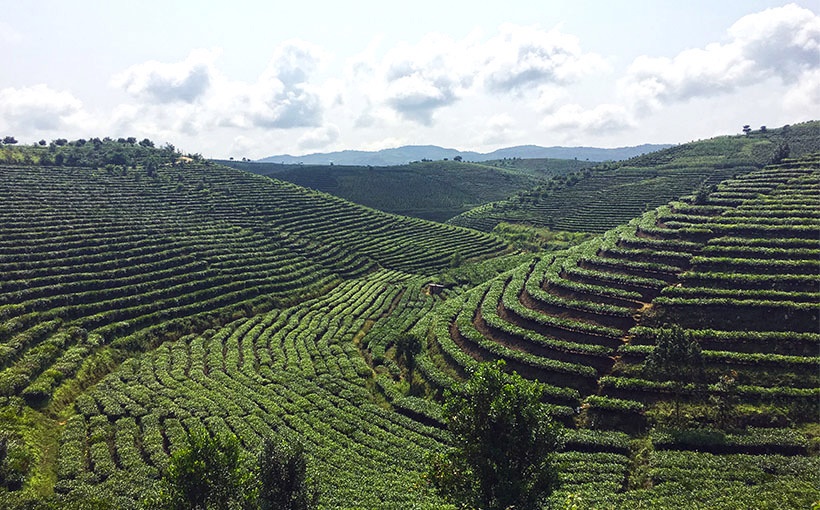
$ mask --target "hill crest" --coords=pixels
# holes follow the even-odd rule
[[[535,158],[574,159],[596,161],[621,160],[664,149],[673,146],[669,144],[643,144],[638,146],[614,148],[544,146],[526,145],[503,148],[487,153],[464,151],[432,145],[411,145],[375,151],[347,150],[327,153],[317,153],[295,156],[287,154],[271,156],[257,160],[261,162],[292,164],[322,164],[392,166],[428,159],[433,160],[450,159],[460,156],[463,160],[476,162],[509,158]]]

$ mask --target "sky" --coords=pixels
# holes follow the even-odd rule
[[[578,0],[481,2],[416,0],[412,2],[360,1],[226,2],[174,1],[0,0],[0,136],[14,135],[22,144],[58,138],[137,137],[215,158],[258,158],[285,153],[295,155],[348,149],[369,150],[424,144],[484,152],[516,145],[621,147],[649,143],[679,143],[740,132],[743,125],[776,127],[820,118],[820,0],[785,2],[762,0]]]

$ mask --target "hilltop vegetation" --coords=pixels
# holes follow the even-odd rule
[[[0,148],[12,162],[0,168],[0,338],[0,505],[12,508],[137,508],[158,499],[171,465],[203,433],[239,446],[240,469],[251,471],[258,454],[270,440],[301,443],[324,508],[448,508],[424,478],[432,459],[455,445],[440,402],[483,362],[503,360],[507,369],[540,383],[541,409],[564,426],[553,461],[562,484],[549,504],[601,508],[752,508],[805,508],[820,499],[819,460],[820,344],[820,216],[816,210],[820,181],[820,155],[792,158],[760,169],[778,146],[773,131],[688,146],[568,177],[578,186],[610,171],[635,191],[643,181],[694,174],[702,181],[677,188],[681,195],[596,236],[502,224],[498,235],[384,213],[321,192],[183,155],[171,146],[156,148],[126,140]],[[814,123],[793,127],[792,142],[802,152],[820,142],[807,134]],[[63,150],[77,152],[76,166],[48,165],[48,157]],[[627,214],[633,206],[621,197],[626,212],[613,208],[605,221]],[[646,192],[655,201],[662,200],[660,184]],[[124,163],[111,160],[119,151],[128,159]]]
[[[615,148],[573,147],[543,147],[530,145],[502,148],[489,153],[482,153],[470,151],[461,151],[430,145],[416,145],[372,151],[347,150],[338,152],[311,154],[299,156],[279,155],[263,158],[258,162],[267,163],[316,165],[377,166],[403,165],[414,161],[456,159],[474,162],[521,158],[525,159],[542,158],[596,161],[621,160],[669,147],[669,145],[645,144],[640,146]]]
[[[448,267],[455,256],[461,260],[498,254],[506,247],[501,241],[478,232],[381,213],[287,183],[215,165],[181,161],[177,154],[174,162],[150,168],[142,160],[131,166],[108,164],[103,167],[2,166],[0,188],[5,206],[0,214],[0,319],[1,356],[0,389],[9,423],[3,428],[13,436],[12,454],[26,458],[33,491],[48,491],[57,475],[62,492],[74,494],[86,485],[104,482],[119,468],[141,481],[130,494],[135,498],[166,462],[120,451],[107,461],[99,456],[103,447],[114,449],[114,422],[117,436],[164,431],[174,423],[151,429],[145,427],[193,416],[184,410],[176,411],[152,389],[140,395],[137,384],[127,384],[131,396],[124,400],[105,390],[105,404],[98,408],[85,392],[109,384],[97,382],[112,370],[120,380],[142,363],[139,352],[150,351],[154,357],[172,345],[187,346],[211,339],[227,322],[238,328],[246,317],[269,321],[282,320],[316,340],[323,336],[321,322],[306,313],[314,305],[328,328],[322,356],[334,359],[329,370],[334,376],[314,381],[318,368],[300,345],[294,362],[312,371],[302,395],[323,394],[334,403],[345,379],[350,379],[349,397],[358,404],[372,400],[364,385],[369,369],[350,338],[400,298],[407,284],[419,294],[424,276]],[[78,457],[70,440],[56,465],[53,438],[33,438],[17,432],[20,420],[53,428],[58,421],[78,424],[83,412],[112,410],[118,406],[123,412],[80,448],[90,456],[90,464]],[[256,374],[265,363],[282,363],[289,355],[277,344],[245,358]],[[375,404],[360,411],[375,426],[382,420]],[[184,406],[202,404],[183,391],[172,397]],[[265,387],[272,390],[284,374],[275,369]],[[247,415],[221,403],[233,421]],[[216,409],[210,405],[192,415],[205,417]],[[359,447],[356,442],[337,451],[342,456]],[[133,470],[138,460],[150,461],[144,470]],[[297,383],[280,381],[292,393]],[[244,448],[251,448],[250,437],[242,436]],[[17,147],[16,152],[49,150]],[[79,476],[88,467],[95,476]],[[279,325],[270,334],[287,332]],[[215,365],[203,375],[216,375]]]
[[[593,240],[562,252],[537,254],[529,262],[446,302],[434,315],[428,331],[428,347],[417,364],[427,378],[446,388],[481,362],[502,359],[516,372],[549,384],[548,397],[554,417],[579,427],[580,439],[572,435],[564,454],[564,495],[577,494],[583,506],[635,508],[639,503],[651,507],[807,507],[820,496],[816,434],[820,390],[817,323],[820,318],[820,218],[816,209],[820,180],[820,157],[790,161],[723,182],[696,203],[693,196],[652,211]]]
[[[284,165],[270,163],[220,162],[228,165],[326,192],[379,210],[437,221],[444,221],[480,204],[502,199],[542,183],[551,177],[581,168],[586,164],[572,160],[540,160],[535,164],[530,163],[526,167],[513,160],[495,162],[491,165],[442,160],[417,162],[405,165],[387,167]]]
[[[550,182],[501,201],[482,205],[448,221],[453,224],[490,231],[500,222],[521,223],[561,230],[601,233],[680,196],[691,194],[700,188],[707,189],[726,179],[745,174],[785,156],[797,157],[820,150],[820,122],[813,121],[781,128],[751,131],[746,135],[726,136],[680,145],[620,162],[602,164],[591,169],[555,177]]]

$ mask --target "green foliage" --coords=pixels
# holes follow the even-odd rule
[[[422,340],[417,334],[408,332],[400,335],[396,340],[396,356],[398,360],[403,361],[408,370],[408,379],[412,380],[412,375],[415,364],[415,356],[421,352],[422,348]]]
[[[0,487],[9,490],[17,490],[21,488],[31,462],[31,455],[26,449],[20,438],[15,438],[6,436],[0,437]]]
[[[189,432],[186,446],[173,453],[165,478],[166,486],[160,497],[160,507],[172,509],[218,509],[241,508],[254,496],[253,491],[249,491],[249,478],[247,470],[243,469],[240,458],[241,452],[238,439],[234,436],[212,437],[204,428],[195,428]]]
[[[444,413],[449,430],[453,434],[454,446],[445,453],[434,458],[429,477],[434,488],[442,495],[461,506],[488,509],[532,509],[539,508],[558,485],[558,474],[552,457],[560,442],[560,428],[547,416],[546,407],[541,401],[544,391],[538,383],[525,380],[516,373],[508,374],[503,371],[504,362],[480,365],[469,380],[446,394]]]
[[[388,212],[442,222],[479,204],[502,199],[512,194],[539,185],[550,172],[536,173],[454,161],[433,161],[386,167],[331,165],[286,165],[270,163],[256,163],[236,161],[220,161],[220,163],[332,194],[354,202]],[[564,168],[556,168],[554,172],[563,172]]]
[[[180,154],[171,146],[156,148],[148,138],[137,144],[125,139],[118,140],[93,138],[87,141],[82,139],[69,142],[64,139],[56,139],[47,146],[43,144],[31,146],[18,146],[4,145],[0,146],[0,162],[11,164],[51,166],[95,167],[126,168],[130,166],[135,168],[150,158],[155,158],[158,164],[167,165],[176,163]]]
[[[581,243],[590,239],[593,235],[585,233],[561,231],[554,231],[547,227],[537,227],[513,223],[501,222],[493,228],[492,233],[511,243],[514,247],[532,252],[562,250]]]
[[[309,475],[304,447],[298,442],[287,443],[281,440],[266,439],[258,459],[259,475],[259,507],[263,510],[310,510],[318,507],[319,492],[318,487],[313,479]]]
[[[674,324],[658,331],[656,335],[656,346],[646,358],[645,371],[651,376],[661,380],[670,380],[683,383],[692,382],[698,382],[703,379],[704,367],[701,349],[691,332]]]
[[[725,136],[683,144],[623,161],[602,163],[586,171],[556,176],[547,183],[493,203],[480,205],[451,219],[447,222],[490,232],[500,222],[529,224],[562,230],[585,232],[603,232],[635,217],[649,209],[662,205],[673,199],[692,194],[699,188],[707,189],[726,179],[745,174],[786,156],[786,146],[792,158],[820,150],[820,139],[817,135],[819,122],[813,121],[785,129],[770,129],[763,133],[753,132],[751,136]]]

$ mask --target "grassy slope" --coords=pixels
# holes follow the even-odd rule
[[[568,450],[558,455],[566,484],[554,503],[574,494],[581,507],[600,508],[748,508],[805,508],[820,496],[816,432],[820,390],[817,322],[820,315],[817,192],[820,181],[820,154],[725,181],[697,205],[693,199],[671,203],[565,252],[545,253],[445,304],[430,321],[428,351],[420,365],[429,378],[444,386],[480,361],[504,358],[511,369],[553,385],[548,395],[556,418],[581,426],[586,435],[581,449],[570,433]],[[676,390],[673,384],[644,370],[644,361],[664,323],[680,323],[702,345],[705,368],[700,382]]]
[[[577,169],[585,164],[572,160],[504,160],[480,164],[451,161],[430,161],[390,167],[283,165],[268,163],[222,162],[229,165],[322,191],[380,210],[438,221],[444,221],[477,205],[505,198],[515,193],[535,186],[555,175],[560,175]]]
[[[820,150],[820,122],[814,121],[779,129],[771,129],[766,132],[754,131],[748,136],[727,136],[684,144],[622,162],[601,164],[592,171],[577,173],[567,178],[554,179],[549,183],[521,193],[508,199],[480,206],[451,219],[449,223],[490,231],[500,222],[524,223],[564,230],[603,232],[667,201],[693,192],[701,185],[714,185],[722,180],[768,164],[777,148],[787,142],[793,157]]]
[[[4,419],[1,429],[13,439],[12,456],[31,466],[26,494],[38,498],[50,491],[59,475],[61,490],[71,496],[80,489],[59,465],[77,461],[64,452],[57,461],[57,435],[40,433],[61,425],[77,413],[74,406],[122,363],[164,344],[244,317],[287,309],[297,330],[318,331],[315,320],[303,322],[305,299],[334,296],[351,309],[321,310],[328,318],[333,348],[326,343],[321,355],[329,359],[342,352],[352,357],[342,374],[355,391],[340,397],[332,377],[317,387],[305,380],[305,395],[319,392],[349,413],[348,398],[360,403],[370,398],[364,384],[369,370],[349,340],[362,326],[361,321],[378,317],[409,284],[419,293],[424,276],[448,267],[451,258],[491,257],[504,251],[505,243],[478,232],[387,214],[287,183],[212,164],[163,165],[148,171],[135,156],[136,167],[109,164],[105,167],[0,166],[0,189],[5,207],[0,215],[0,405]],[[83,464],[95,470],[81,485],[109,479],[98,447]],[[7,147],[4,154],[22,162],[38,160],[49,148]],[[110,420],[126,419],[144,418],[146,413],[130,406]],[[156,477],[156,472],[125,484],[138,491]],[[361,420],[379,422],[382,409],[365,410]],[[190,397],[178,388],[167,389],[182,403]],[[418,470],[424,450],[417,449],[411,462]],[[347,480],[338,491],[354,490],[355,480]],[[120,453],[109,466],[125,467]],[[115,437],[107,436],[108,450],[115,452]],[[355,442],[342,452],[364,448]],[[287,353],[270,353],[268,358],[279,359]],[[399,476],[393,483],[413,483]],[[401,423],[398,434],[413,424]],[[179,418],[191,415],[180,409]],[[153,409],[146,401],[140,409]]]
[[[237,434],[248,452],[255,452],[260,437],[274,433],[295,434],[308,442],[308,450],[320,469],[326,504],[329,508],[442,507],[419,481],[427,453],[447,440],[438,430],[406,417],[436,416],[426,403],[402,393],[417,395],[459,373],[440,364],[438,351],[422,353],[418,369],[428,381],[406,381],[407,372],[390,357],[395,332],[424,328],[433,311],[444,305],[478,305],[486,292],[504,292],[512,273],[466,295],[445,291],[445,302],[423,293],[424,276],[443,269],[454,254],[487,256],[498,252],[503,246],[487,236],[420,221],[395,218],[290,185],[216,167],[163,167],[151,178],[140,169],[120,170],[5,168],[0,188],[15,207],[2,218],[5,264],[24,264],[14,270],[48,271],[77,252],[62,253],[76,248],[48,238],[67,232],[105,240],[106,247],[90,249],[124,261],[117,253],[149,242],[182,243],[204,231],[201,246],[193,243],[184,264],[208,263],[198,269],[206,282],[226,271],[241,278],[276,278],[276,274],[328,275],[333,287],[315,287],[311,298],[274,300],[255,309],[242,300],[225,304],[227,326],[208,331],[188,326],[193,335],[160,343],[157,348],[131,358],[97,384],[73,394],[58,420],[69,420],[60,442],[56,466],[51,452],[43,456],[31,489],[47,490],[56,478],[58,490],[71,496],[90,490],[97,494],[116,494],[116,505],[132,504],[147,493],[188,427],[204,425],[213,431]],[[733,504],[721,490],[730,485],[742,504],[784,502],[786,507],[801,504],[819,489],[804,478],[816,465],[816,457],[689,457],[660,451],[663,438],[644,438],[635,443],[622,433],[597,432],[572,436],[567,450],[558,456],[570,491],[603,506],[634,507],[638,500],[650,506],[678,507],[695,488],[698,501],[709,502],[719,495],[725,508]],[[38,428],[26,438],[32,446],[55,448],[54,438],[38,431],[51,424],[29,407],[16,425]],[[680,476],[681,466],[712,474],[716,469],[731,481],[696,485]],[[569,391],[554,391],[557,415],[567,420],[578,403]],[[10,346],[8,328],[32,328],[40,318],[27,325],[4,315],[5,346]],[[294,271],[269,253],[300,257],[304,272]],[[609,354],[575,343],[582,356],[610,362]],[[480,272],[492,275],[511,269],[507,263],[489,260]],[[402,414],[387,412],[372,392],[383,391]],[[5,415],[14,415],[24,388],[3,403]],[[610,288],[609,299],[636,300],[633,292]],[[27,293],[12,289],[2,295],[8,304],[17,304]],[[654,255],[665,264],[678,246],[672,243]],[[640,273],[659,269],[627,263],[627,270]],[[642,262],[653,255],[640,251],[625,257]],[[30,358],[8,356],[7,370]],[[542,369],[573,370],[572,365],[546,365]],[[469,324],[475,308],[467,308],[461,324]],[[23,239],[38,239],[33,256]],[[615,401],[609,404],[626,406],[627,417],[637,405]],[[571,307],[563,313],[563,322],[580,312]],[[595,260],[596,248],[579,254]],[[118,243],[115,237],[131,230],[129,238]],[[36,342],[47,342],[56,335],[48,332]],[[536,268],[527,263],[516,271],[531,272]],[[60,387],[68,387],[77,376],[70,375]],[[73,315],[57,327],[71,327]],[[639,490],[615,494],[626,486]],[[94,347],[84,339],[77,347]],[[107,219],[116,210],[118,222]],[[642,355],[640,346],[628,355]]]

